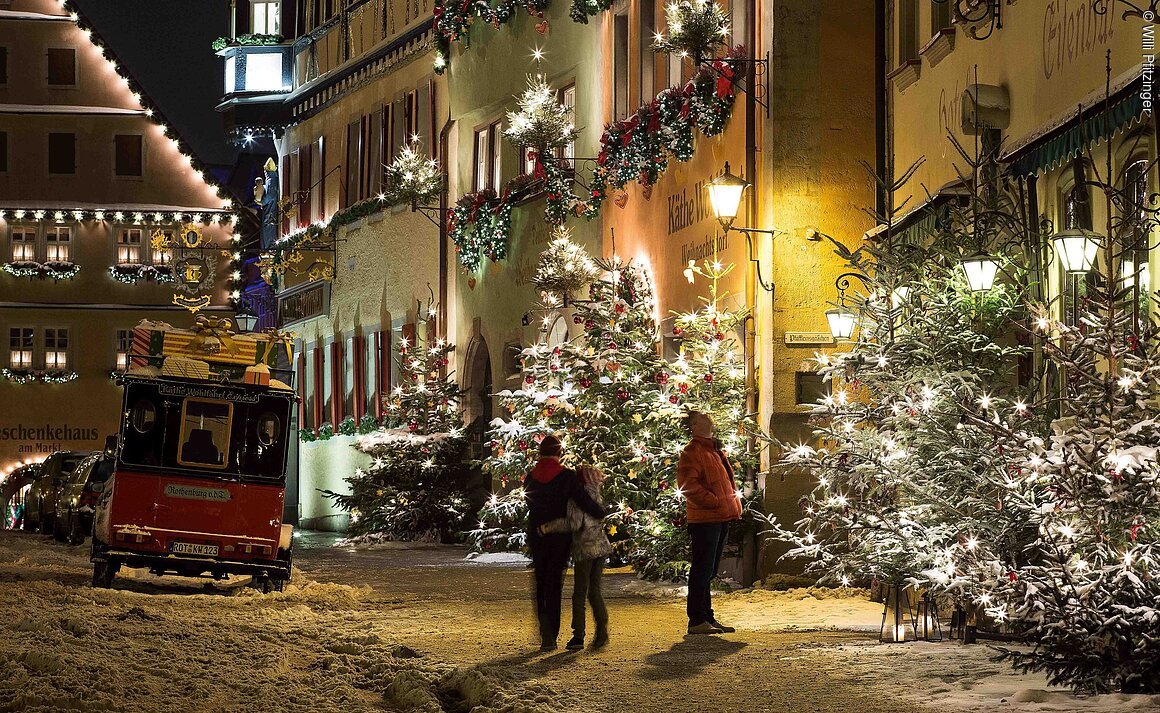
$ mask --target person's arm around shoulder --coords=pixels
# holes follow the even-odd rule
[[[592,498],[584,487],[578,475],[573,473],[570,479],[568,496],[573,500],[578,508],[584,512],[599,520],[603,520],[606,514],[604,508]]]
[[[682,452],[679,458],[677,470],[677,484],[686,498],[693,504],[700,508],[709,509],[717,508],[720,503],[717,495],[705,486],[705,473],[693,448],[687,447]]]
[[[541,535],[570,532],[576,529],[572,525],[569,517],[557,518],[541,525],[538,529]]]

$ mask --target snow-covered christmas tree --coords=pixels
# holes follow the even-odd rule
[[[350,534],[385,540],[449,541],[460,536],[472,512],[467,490],[469,470],[465,460],[466,445],[459,406],[460,393],[453,374],[447,370],[455,346],[435,336],[434,315],[429,307],[419,313],[413,337],[400,338],[397,360],[400,383],[384,399],[383,428],[359,437],[354,447],[373,458],[371,466],[348,477],[351,494],[326,493],[351,514]]]
[[[740,432],[744,399],[737,382],[740,364],[731,331],[739,317],[721,309],[715,298],[702,310],[678,318],[678,338],[690,345],[673,365],[663,360],[650,279],[641,267],[620,260],[594,261],[566,237],[555,240],[543,256],[536,283],[543,288],[543,328],[541,341],[523,351],[523,383],[520,389],[499,394],[509,418],[497,420],[493,434],[494,456],[484,465],[504,484],[518,484],[534,463],[536,443],[549,433],[563,435],[568,465],[591,464],[605,472],[604,497],[610,511],[606,524],[620,556],[648,578],[682,578],[687,572],[688,547],[683,501],[675,485],[675,462],[688,439],[680,423],[686,406],[719,414],[718,426],[738,455],[745,450]],[[480,549],[510,549],[523,545],[524,514],[522,489],[516,489],[502,496],[496,495],[481,513],[479,527],[470,534],[474,546]],[[547,342],[556,319],[568,319],[577,336],[556,344]],[[587,298],[575,299],[571,294],[587,285]]]

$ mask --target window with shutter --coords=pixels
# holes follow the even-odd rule
[[[49,86],[60,87],[71,87],[76,85],[76,65],[75,50],[71,48],[48,48],[47,53],[47,82]]]
[[[359,200],[359,181],[360,175],[359,166],[361,137],[360,128],[360,120],[356,119],[347,126],[346,138],[347,142],[346,149],[345,184],[343,194],[344,198],[343,206],[348,207]]]
[[[48,173],[59,175],[74,175],[76,170],[75,134],[71,133],[49,133],[48,138]]]
[[[436,152],[434,127],[432,123],[432,112],[431,101],[432,93],[430,83],[419,87],[417,94],[417,133],[423,149],[429,157],[435,157]]]
[[[369,123],[366,159],[368,174],[368,195],[376,196],[383,191],[383,162],[382,158],[383,126],[383,116],[381,111],[375,111],[368,117]]]
[[[115,176],[139,177],[143,175],[143,137],[139,135],[123,135],[119,134],[114,136],[115,154]]]

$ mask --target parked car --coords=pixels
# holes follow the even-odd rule
[[[64,484],[57,499],[54,536],[57,540],[71,544],[81,544],[92,531],[93,508],[109,477],[112,473],[114,462],[106,452],[94,452],[83,460]]]
[[[80,463],[90,453],[82,451],[59,451],[51,454],[42,462],[39,476],[30,489],[25,502],[25,529],[48,534],[53,533],[57,499],[66,479],[73,473]]]
[[[25,503],[27,492],[40,473],[40,463],[30,463],[17,468],[10,473],[7,478],[0,479],[0,523],[0,527],[7,528],[23,528],[25,520]]]

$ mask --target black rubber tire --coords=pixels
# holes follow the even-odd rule
[[[99,560],[94,563],[92,582],[92,588],[111,588],[116,572],[119,567],[114,563],[106,560]]]
[[[54,540],[63,543],[67,542],[68,536],[69,521],[67,518],[62,526],[54,528],[52,535]]]
[[[46,535],[54,535],[55,531],[55,517],[41,512],[40,525],[40,533]]]
[[[86,534],[81,525],[81,517],[75,513],[70,511],[68,523],[68,534],[66,540],[69,545],[76,546],[82,545],[86,538]]]

